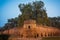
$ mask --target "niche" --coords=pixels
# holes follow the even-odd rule
[[[39,34],[37,34],[37,37],[39,37]]]
[[[39,37],[39,34],[37,34],[34,36],[35,38]]]
[[[30,29],[30,26],[28,26],[28,29]]]

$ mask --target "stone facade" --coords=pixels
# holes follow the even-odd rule
[[[60,36],[60,29],[55,28],[46,26],[36,24],[36,21],[34,20],[25,20],[24,23],[23,27],[19,28],[21,27],[18,28],[15,28],[7,30],[4,31],[3,34],[7,34],[15,36],[24,37],[24,38],[27,37],[27,38],[30,37],[36,37],[34,38],[41,37],[49,37],[56,36]]]
[[[26,20],[25,22],[24,20],[24,24],[23,27],[28,29],[31,28],[36,28],[36,21],[34,20]]]

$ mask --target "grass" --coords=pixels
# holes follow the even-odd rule
[[[43,37],[42,40],[60,40],[60,37]]]
[[[60,37],[46,37],[34,38],[20,38],[16,36],[12,36],[8,39],[11,40],[19,40],[17,39],[22,40],[60,40]]]
[[[0,40],[18,40],[19,39],[19,40],[60,40],[60,36],[57,37],[55,36],[55,37],[40,37],[40,38],[21,38],[19,39],[19,36],[11,36],[10,38],[9,35],[4,35],[4,34],[0,35]],[[8,37],[9,37],[9,38]]]

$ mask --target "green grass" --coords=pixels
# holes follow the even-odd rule
[[[60,37],[43,37],[42,40],[60,40]]]
[[[21,40],[60,40],[60,37],[43,37],[39,38],[20,38],[20,39]],[[11,40],[15,40],[19,39],[19,38],[20,37],[14,36],[12,36],[8,39]]]

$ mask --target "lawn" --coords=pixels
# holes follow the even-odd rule
[[[42,40],[60,40],[60,37],[43,37]]]

